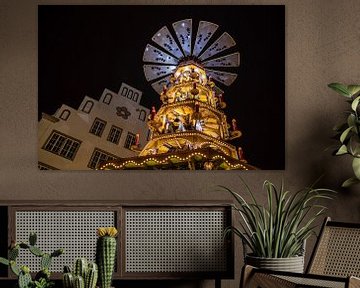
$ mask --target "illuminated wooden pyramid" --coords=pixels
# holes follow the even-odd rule
[[[140,140],[138,134],[132,149],[139,152],[137,157],[117,159],[100,165],[101,170],[134,169],[165,169],[188,170],[228,170],[232,169],[243,170],[256,169],[244,159],[242,149],[229,143],[233,139],[240,137],[241,133],[237,128],[236,120],[232,119],[229,123],[223,110],[226,106],[223,97],[223,91],[216,86],[214,80],[228,86],[237,78],[236,74],[214,69],[226,67],[237,67],[240,63],[240,56],[238,52],[216,58],[214,56],[235,45],[233,38],[225,32],[212,45],[207,45],[219,25],[204,21],[200,21],[193,49],[191,44],[192,34],[192,18],[173,23],[173,28],[181,47],[177,45],[168,28],[164,26],[156,33],[152,39],[156,44],[167,52],[148,44],[145,50],[143,60],[149,64],[144,65],[145,75],[148,81],[153,81],[151,85],[159,93],[162,104],[157,112],[153,106],[148,117],[148,124],[150,132],[149,140],[145,146],[140,149]]]

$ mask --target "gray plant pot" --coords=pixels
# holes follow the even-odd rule
[[[302,273],[304,272],[304,256],[298,256],[286,258],[271,258],[255,257],[250,255],[246,255],[245,258],[245,263],[252,266],[260,268],[273,270],[278,271],[282,271]]]

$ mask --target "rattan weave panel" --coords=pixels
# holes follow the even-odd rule
[[[317,278],[316,279],[310,278],[306,278],[291,276],[284,276],[276,275],[277,277],[291,282],[297,285],[295,286],[298,287],[305,287],[309,286],[314,287],[338,288],[345,288],[345,282],[334,281],[321,279]]]
[[[223,239],[223,232],[226,224],[225,213],[222,211],[187,211],[182,210],[176,211],[143,210],[139,211],[126,211],[126,241],[125,246],[126,251],[125,272],[219,272],[226,271],[226,251]]]
[[[342,276],[346,277],[351,275],[353,276],[360,277],[360,229],[356,229],[344,227],[337,227],[327,226],[324,231],[322,241],[319,246],[316,256],[309,272],[315,274],[337,276]]]
[[[76,258],[81,257],[85,257],[90,260],[95,260],[96,236],[96,228],[106,226],[115,226],[115,211],[16,211],[16,241],[23,241],[28,242],[28,236],[31,231],[36,231],[38,240],[37,246],[45,252],[50,253],[59,248],[64,248],[65,253],[54,260],[50,268],[51,272],[62,272],[64,264],[71,266]],[[18,262],[28,265],[31,271],[39,271],[40,258],[34,256],[28,251],[21,251],[18,258]]]

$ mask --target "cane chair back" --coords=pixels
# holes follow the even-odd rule
[[[360,277],[360,224],[334,222],[330,221],[330,218],[328,218],[323,226],[322,231],[307,270],[307,273],[320,275],[335,276],[340,276],[344,277],[353,276]]]
[[[351,223],[333,222],[330,218],[326,218],[323,225],[305,274],[258,269],[248,265],[244,266],[242,276],[240,287],[245,288],[268,288],[279,287],[286,288],[309,287],[344,288],[360,288],[360,224]]]

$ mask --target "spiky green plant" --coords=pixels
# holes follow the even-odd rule
[[[352,185],[360,183],[360,105],[359,107],[360,99],[360,85],[346,85],[339,83],[332,83],[327,86],[339,94],[347,98],[347,102],[351,105],[350,110],[346,112],[347,116],[346,122],[341,124],[334,127],[334,131],[338,134],[335,137],[339,139],[340,142],[334,154],[335,156],[344,155],[350,155],[352,158],[352,166],[354,174],[354,177],[352,177],[343,182],[342,187],[348,187]]]
[[[69,266],[64,266],[64,271],[62,279],[64,288],[73,288],[77,287],[76,285],[80,286],[84,285],[84,288],[95,288],[97,283],[98,275],[98,269],[97,264],[92,262],[88,263],[87,258],[77,258],[74,264],[74,270],[72,274],[71,270]]]
[[[96,259],[99,270],[99,286],[102,288],[110,288],[111,286],[112,276],[114,269],[116,254],[116,241],[117,231],[115,227],[102,227],[97,229],[97,234],[99,237],[97,240],[96,255]]]
[[[52,254],[45,253],[39,248],[36,246],[37,237],[35,233],[30,233],[29,240],[29,244],[23,242],[17,243],[13,241],[9,249],[8,254],[8,259],[0,257],[0,263],[9,266],[12,271],[18,278],[18,288],[45,288],[52,287],[53,283],[50,279],[50,273],[49,269],[51,264],[52,258],[60,256],[64,252],[63,249],[58,249],[51,253]],[[41,258],[40,267],[41,265],[41,270],[35,275],[35,279],[32,280],[29,267],[24,265],[20,267],[16,262],[20,249],[27,250],[34,255]]]
[[[233,207],[240,215],[239,227],[228,227],[225,231],[225,235],[232,232],[243,240],[243,243],[249,247],[253,256],[271,258],[286,258],[301,255],[303,245],[305,240],[313,233],[316,226],[314,223],[319,216],[324,214],[326,207],[318,204],[318,200],[325,199],[331,199],[334,191],[326,189],[305,188],[295,193],[291,193],[285,190],[282,182],[280,189],[276,188],[270,181],[266,180],[263,185],[267,195],[267,205],[263,207],[256,199],[253,193],[247,184],[242,180],[246,193],[251,197],[251,202],[247,201],[238,193],[224,186],[219,186],[223,189],[227,191],[235,198],[236,202]]]

